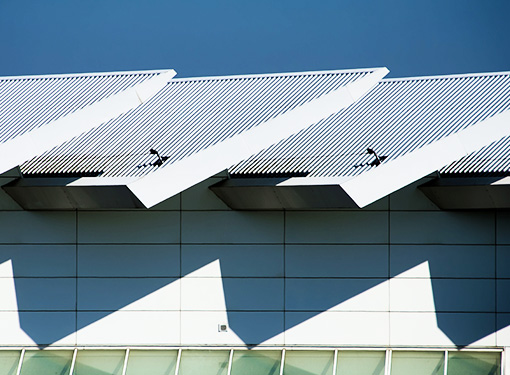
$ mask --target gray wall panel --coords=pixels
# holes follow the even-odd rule
[[[286,276],[291,277],[364,277],[379,278],[388,276],[388,245],[324,245],[318,244],[300,245],[286,245],[285,253],[286,269]]]
[[[149,310],[178,310],[180,306],[180,295],[178,287],[172,288],[166,287],[178,279],[166,278],[80,278],[78,281],[78,310],[98,310],[115,311],[121,308],[126,309]],[[163,293],[159,293],[158,298],[152,298],[149,295],[163,289]],[[142,298],[149,299],[145,302]],[[131,306],[134,302],[136,306]]]
[[[116,212],[79,212],[78,217],[78,243],[84,243],[179,243],[179,235],[180,221],[178,212],[150,211],[120,211]]]
[[[283,213],[279,212],[250,212],[228,211],[199,211],[195,212],[182,212],[182,243],[189,243],[283,243]]]
[[[45,310],[67,310],[74,311],[76,307],[76,278],[18,278],[14,280],[18,298],[17,304],[19,310],[23,310],[27,311],[32,310],[40,311]],[[12,279],[5,278],[0,280],[0,290],[5,291],[9,284],[12,284]]]
[[[0,243],[16,243],[21,244],[34,243],[74,243],[76,239],[76,224],[74,212],[44,212],[22,211],[0,211]]]
[[[15,277],[68,277],[76,275],[76,245],[60,245],[56,244],[46,245],[25,245],[12,244],[8,245],[0,245],[0,264],[6,261],[12,261],[12,270],[7,270],[4,268],[0,267],[0,277],[12,277],[13,273]]]
[[[500,278],[510,278],[510,246],[497,246],[497,260],[496,264],[497,268],[497,276]]]
[[[132,244],[115,245],[109,244],[103,244],[99,245],[78,245],[78,275],[81,277],[93,276],[114,277],[180,277],[180,254],[179,245],[166,245],[144,244],[140,245]]]
[[[510,244],[510,212],[505,211],[497,212],[498,223],[497,228],[497,243],[502,245],[505,244]]]
[[[489,212],[457,212],[442,211],[438,212],[391,212],[391,242],[396,244],[400,243],[419,244],[494,244],[495,238],[495,221],[494,214]]]
[[[335,311],[388,311],[389,307],[389,285],[385,283],[386,279],[297,279],[287,278],[285,286],[285,296],[286,310],[317,311],[321,312],[326,310]]]
[[[497,280],[497,312],[510,313],[510,280],[507,279],[503,280]]]
[[[192,272],[195,277],[203,277],[218,276],[204,267],[201,271],[197,270],[212,262],[219,260],[221,270],[221,274],[225,277],[282,277],[284,272],[283,267],[283,245],[240,245],[213,244],[209,245],[182,245],[182,271],[184,276]]]
[[[388,216],[386,212],[366,211],[354,211],[332,212],[328,211],[316,212],[288,212],[286,215],[286,242],[291,244],[298,243],[385,243],[388,241]]]
[[[493,245],[477,246],[479,245],[391,245],[390,262],[391,276],[395,277],[415,266],[423,262],[427,261],[429,265],[431,277],[451,277],[464,278],[468,277],[475,278],[495,277],[495,253]]]

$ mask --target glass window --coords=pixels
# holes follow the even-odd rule
[[[177,350],[131,350],[128,359],[126,375],[174,375],[177,359]]]
[[[77,354],[76,362],[74,370],[74,375],[121,375],[122,373],[125,355],[125,350],[79,350]]]
[[[307,351],[287,350],[285,354],[284,366],[283,371],[284,375],[332,375],[333,370],[334,352],[332,351]]]
[[[500,368],[501,354],[498,352],[449,352],[447,370],[448,375],[500,375]]]
[[[230,352],[223,350],[183,350],[182,353],[179,371],[179,375],[226,375],[228,370],[228,364]]]
[[[444,352],[440,351],[436,352],[404,351],[392,351],[391,370],[391,375],[407,375],[411,374],[416,375],[444,375]]]
[[[30,351],[26,350],[21,367],[21,375],[53,375],[68,374],[70,370],[73,355],[73,351],[69,350],[65,351],[56,350],[40,351]]]
[[[1,351],[0,352],[0,374],[13,375],[17,374],[17,369],[20,357],[21,351],[9,350]]]
[[[279,375],[281,359],[281,351],[251,350],[240,350],[234,352],[231,375]]]
[[[385,359],[386,353],[382,351],[338,351],[337,375],[384,375],[385,367]]]

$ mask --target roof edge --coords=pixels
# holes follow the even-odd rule
[[[82,73],[44,74],[38,75],[4,76],[0,76],[0,80],[7,80],[40,79],[65,78],[78,77],[95,77],[115,75],[123,75],[146,74],[160,74],[169,72],[173,71],[172,67],[167,69],[148,70],[130,71],[124,71],[102,72],[86,72]]]
[[[391,82],[406,81],[421,80],[444,79],[448,79],[476,77],[486,77],[502,75],[510,75],[510,71],[503,71],[499,72],[491,72],[471,73],[451,74],[437,75],[409,77],[384,78],[381,82]]]
[[[270,73],[240,74],[235,75],[215,76],[184,77],[180,77],[172,80],[173,81],[190,81],[213,80],[233,79],[250,78],[260,78],[273,77],[292,76],[322,74],[344,74],[364,72],[373,72],[382,69],[388,69],[384,67],[373,67],[371,68],[343,69],[335,70],[326,70],[294,72]]]

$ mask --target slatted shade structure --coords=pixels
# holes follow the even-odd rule
[[[367,95],[355,104],[297,134],[282,141],[230,168],[233,177],[298,176],[264,183],[228,181],[213,188],[224,200],[233,195],[232,189],[244,189],[248,192],[228,202],[231,207],[249,209],[260,207],[256,202],[264,199],[266,209],[273,208],[301,209],[307,207],[325,208],[332,207],[363,207],[442,168],[449,173],[472,171],[482,174],[496,170],[500,173],[508,173],[508,164],[503,156],[510,132],[510,73],[499,73],[392,79],[384,79]],[[383,161],[381,166],[374,153]]]
[[[152,147],[167,158],[165,165],[172,164],[283,114],[373,73],[374,69],[358,70],[216,77],[174,79],[152,100],[136,110],[114,119],[31,160],[21,166],[22,172],[28,174],[102,171],[101,177],[142,177],[156,170],[158,166],[150,165],[157,159],[148,152]]]
[[[380,155],[387,156],[386,163],[510,109],[510,73],[498,73],[397,79],[384,79],[369,93],[353,105],[299,133],[282,141],[230,168],[232,175],[291,174],[306,173],[308,177],[342,177],[359,175],[373,168],[370,164],[375,158],[366,152],[366,148],[372,148]],[[469,160],[487,160],[487,152],[494,156],[494,162],[485,165],[489,171],[508,141],[486,149],[485,154],[478,153]],[[461,164],[453,164],[451,169],[459,168]]]
[[[163,87],[176,73],[172,70],[160,71],[88,74],[77,74],[57,76],[25,77],[8,77],[0,78],[0,174],[5,172],[40,154],[113,118],[134,108],[147,100]]]
[[[19,170],[26,176],[72,178],[64,182],[65,188],[78,192],[91,186],[122,186],[122,193],[109,192],[108,196],[129,197],[130,207],[150,207],[226,169],[232,178],[211,188],[234,209],[253,209],[363,207],[435,171],[447,174],[490,173],[506,174],[510,166],[504,154],[510,135],[510,72],[390,79],[381,79],[388,71],[383,68],[368,69],[236,76],[172,79],[158,92],[144,103],[22,163]],[[13,188],[33,189],[32,182],[25,179]],[[80,192],[66,208],[80,207]],[[43,188],[63,187],[52,179]],[[73,196],[67,190],[59,192],[61,196]]]
[[[389,71],[384,68],[260,75],[173,79],[154,97],[142,105],[54,148],[39,155],[21,166],[22,174],[36,176],[68,176],[79,174],[93,174],[99,179],[115,179],[116,183],[127,186],[137,199],[129,201],[136,207],[140,206],[151,207],[212,176],[259,151],[349,106],[370,91]],[[77,181],[80,186],[87,185],[88,181]],[[73,198],[72,207],[76,204],[77,200]]]
[[[124,72],[73,74],[57,75],[0,77],[0,142],[2,143],[8,140],[50,123],[58,119],[82,109],[100,100],[117,94],[142,82],[165,72],[163,69],[154,71]]]

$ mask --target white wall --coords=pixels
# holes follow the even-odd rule
[[[268,345],[435,346],[469,345],[475,347],[510,346],[510,340],[510,251],[510,212],[441,212],[413,186],[403,190],[363,210],[291,212],[232,212],[207,189],[208,181],[148,211],[86,212],[22,212],[4,193],[0,193],[0,201],[4,210],[0,212],[0,345],[174,345],[227,345],[258,344]],[[229,332],[218,332],[218,324],[229,324]]]

